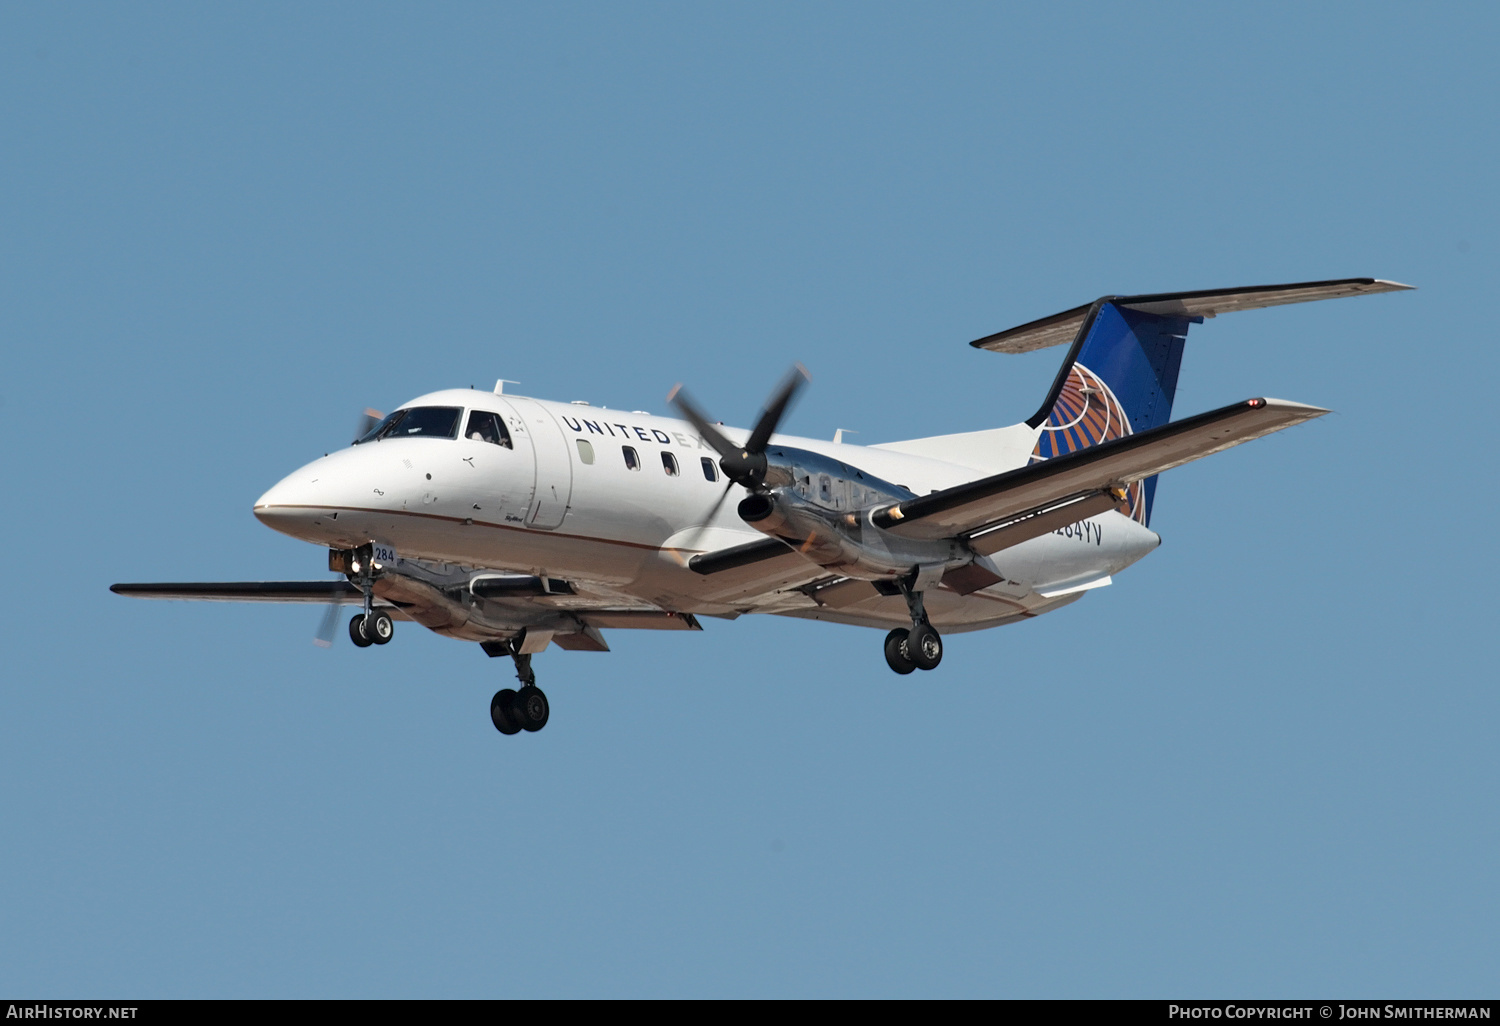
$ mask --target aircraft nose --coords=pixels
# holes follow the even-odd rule
[[[328,503],[327,488],[319,488],[324,482],[320,459],[283,478],[255,501],[252,512],[259,521],[272,529],[299,537],[326,513],[319,504]]]
[[[253,507],[253,513],[258,520],[267,526],[285,532],[303,518],[298,514],[308,512],[298,508],[307,505],[295,479],[299,475],[291,475],[269,489],[256,500]]]

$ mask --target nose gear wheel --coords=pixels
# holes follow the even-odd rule
[[[368,647],[373,643],[365,634],[363,629],[364,613],[353,615],[349,623],[349,633],[351,641],[356,647],[363,648]]]
[[[391,617],[382,610],[364,617],[362,629],[372,643],[379,645],[387,644],[393,638],[394,625]]]

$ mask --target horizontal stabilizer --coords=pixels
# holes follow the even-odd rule
[[[929,539],[970,536],[980,551],[991,552],[1051,529],[1059,507],[1069,506],[1067,523],[1094,514],[1121,501],[1117,495],[1112,503],[1106,493],[1172,468],[1327,413],[1323,408],[1275,399],[1252,399],[1035,463],[1030,466],[908,500],[874,513],[874,525],[909,537]],[[999,533],[1016,528],[1004,544],[986,544],[984,531]]]
[[[1338,280],[1132,296],[1106,296],[1102,301],[1121,307],[1155,315],[1195,318],[1211,318],[1223,313],[1318,300],[1405,290],[1413,287],[1394,282],[1369,278]],[[1022,353],[1073,341],[1094,303],[1084,305],[973,341],[972,346],[997,352]]]

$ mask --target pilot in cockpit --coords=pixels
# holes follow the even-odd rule
[[[511,444],[508,436],[496,415],[492,412],[475,410],[471,412],[468,424],[467,437],[472,440],[485,442],[509,448]]]

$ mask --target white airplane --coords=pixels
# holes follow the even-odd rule
[[[535,682],[531,658],[553,644],[568,650],[608,651],[604,630],[700,630],[699,618],[766,613],[888,629],[883,651],[895,673],[935,669],[943,655],[942,636],[1020,622],[1076,601],[1152,551],[1161,538],[1148,528],[1158,473],[1326,413],[1323,408],[1257,397],[1170,423],[1169,418],[1188,326],[1220,313],[1410,288],[1374,278],[1331,281],[1154,295],[1112,296],[970,343],[995,352],[1016,353],[1072,342],[1067,357],[1036,414],[1011,427],[861,446],[779,435],[774,430],[807,375],[800,367],[783,383],[750,431],[713,424],[678,387],[670,396],[683,420],[503,394],[458,388],[419,396],[363,431],[355,442],[290,474],[255,501],[254,516],[275,530],[329,549],[328,566],[344,580],[114,585],[112,591],[139,598],[330,603],[319,642],[331,643],[339,604],[358,604],[348,635],[359,647],[387,644],[399,618],[512,659],[521,687],[501,689],[491,701],[491,722],[503,734],[540,730],[549,719],[549,703]]]

